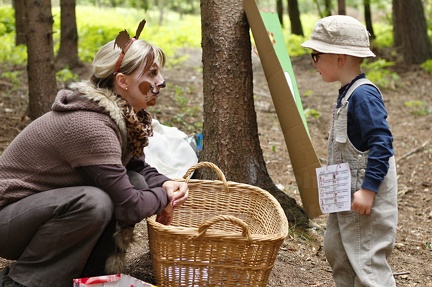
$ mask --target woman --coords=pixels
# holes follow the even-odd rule
[[[146,21],[142,21],[134,38],[130,38],[126,31],[120,32],[118,38],[100,48],[93,61],[94,73],[90,80],[72,84],[70,90],[61,90],[56,97],[51,111],[35,120],[16,137],[0,158],[0,257],[16,261],[4,269],[0,286],[71,286],[73,278],[101,275],[107,272],[118,271],[130,242],[121,235],[131,231],[134,225],[147,217],[157,214],[157,220],[164,224],[171,224],[174,209],[184,203],[188,196],[187,184],[170,180],[145,162],[143,150],[152,134],[151,117],[145,108],[155,105],[160,90],[166,85],[160,72],[165,62],[165,56],[162,50],[138,38]],[[117,239],[115,244],[113,238],[115,232]]]

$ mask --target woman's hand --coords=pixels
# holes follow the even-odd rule
[[[168,204],[161,214],[158,214],[156,218],[156,221],[162,224],[167,225],[171,224],[173,219],[174,209],[171,205],[172,204]]]
[[[167,191],[170,201],[169,205],[170,205],[174,208],[178,207],[184,203],[187,200],[189,191],[187,183],[183,182],[173,181],[167,181],[161,186]]]
[[[166,181],[162,186],[167,192],[170,201],[161,214],[157,215],[156,221],[162,224],[167,225],[172,223],[174,213],[174,209],[182,204],[187,200],[189,191],[187,183],[183,182],[171,181]]]

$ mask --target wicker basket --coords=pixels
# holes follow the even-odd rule
[[[244,287],[254,286],[259,287],[266,286],[281,244],[288,234],[288,222],[284,212],[276,199],[266,191],[254,186],[232,182],[227,182],[222,172],[213,163],[201,162],[191,167],[186,173],[184,177],[189,186],[189,198],[180,208],[175,210],[173,223],[169,226],[157,223],[155,215],[147,220],[150,248],[155,275],[158,286],[165,287],[203,287],[212,286],[229,287],[233,286]],[[202,180],[190,179],[191,174],[197,169],[202,167],[211,167],[217,174],[220,180]]]

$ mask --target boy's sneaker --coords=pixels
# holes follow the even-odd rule
[[[8,276],[9,268],[10,267],[4,267],[0,272],[0,287],[26,287],[14,281]]]

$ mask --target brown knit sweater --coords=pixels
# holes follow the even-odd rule
[[[136,170],[143,174],[149,184],[149,190],[135,190],[127,179],[125,166],[131,158],[131,153],[127,150],[126,137],[126,129],[121,110],[117,104],[115,95],[107,90],[98,90],[86,81],[73,85],[74,91],[68,90],[61,90],[58,94],[52,107],[52,111],[45,114],[34,121],[21,132],[8,147],[0,157],[0,209],[4,206],[36,193],[64,187],[86,185],[95,185],[105,190],[111,188],[116,190],[106,190],[114,201],[121,195],[121,201],[133,197],[133,203],[115,202],[114,205],[125,204],[129,208],[143,209],[142,207],[149,204],[149,195],[142,196],[147,192],[151,194],[151,204],[159,204],[151,209],[151,213],[160,213],[168,202],[166,192],[160,187],[168,178],[160,174],[154,169],[143,163],[141,170]],[[110,176],[121,180],[122,185],[111,185],[100,179],[90,180],[82,174],[82,167],[107,167],[116,174]],[[139,222],[143,216],[152,215],[145,212],[141,212],[133,221]],[[98,186],[98,182],[103,182],[104,186]]]

